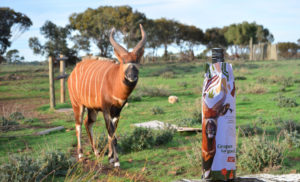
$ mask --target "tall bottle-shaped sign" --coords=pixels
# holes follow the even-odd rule
[[[207,64],[205,71],[206,71],[203,85],[202,98],[202,156],[203,178],[209,180],[222,180],[226,181],[235,178],[236,170],[236,112],[235,97],[236,99],[235,85],[233,72],[231,64],[224,62],[224,56],[223,49],[217,48],[212,49],[212,64]]]

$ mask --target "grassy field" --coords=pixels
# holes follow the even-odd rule
[[[282,152],[284,159],[279,164],[272,166],[268,165],[257,172],[284,173],[300,173],[300,140],[299,136],[300,120],[300,73],[300,60],[284,60],[282,61],[232,62],[236,81],[237,93],[236,104],[237,128],[241,127],[245,131],[254,131],[252,136],[238,135],[238,152],[242,151],[245,143],[252,137],[262,137],[274,142],[278,139],[279,144],[288,143]],[[48,71],[46,66],[36,66],[0,65],[0,115],[9,118],[11,114],[17,111],[22,113],[25,118],[20,119],[12,118],[18,123],[7,128],[1,126],[0,143],[0,163],[8,162],[10,156],[17,154],[22,155],[29,154],[36,157],[47,151],[59,150],[74,156],[76,143],[74,125],[72,113],[60,113],[49,110],[48,99],[49,101]],[[201,110],[201,95],[204,70],[204,62],[196,62],[192,63],[176,63],[141,65],[139,83],[133,94],[135,101],[129,101],[128,106],[123,109],[116,136],[130,135],[135,129],[131,124],[153,120],[157,120],[173,124],[184,125],[191,121],[195,114]],[[201,142],[201,135],[184,135],[175,133],[172,141],[167,144],[154,147],[137,152],[120,154],[121,169],[117,172],[94,170],[88,170],[91,175],[97,174],[97,180],[118,181],[170,181],[183,178],[201,178],[201,160],[198,148]],[[97,162],[107,166],[107,156],[97,160],[90,153],[91,149],[84,128],[83,131],[84,152],[88,157],[90,163]],[[106,132],[103,118],[100,113],[94,127],[94,133],[100,141],[102,135]],[[33,135],[37,132],[53,126],[64,126],[67,130],[43,136]],[[243,174],[250,173],[244,165],[238,162],[237,174]],[[175,95],[179,97],[179,102],[174,104],[168,104],[168,95]],[[57,104],[57,108],[71,107],[69,97],[66,104]],[[56,81],[56,99],[59,103],[59,81]],[[76,180],[76,174],[67,177],[66,181]],[[163,113],[154,113],[155,107],[160,109]],[[195,127],[201,127],[201,123],[191,123]],[[65,177],[54,178],[63,181]],[[71,72],[72,68],[68,68],[67,73]],[[86,175],[86,180],[90,178]],[[77,175],[85,175],[81,173]]]

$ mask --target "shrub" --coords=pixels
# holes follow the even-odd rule
[[[248,97],[244,96],[243,96],[241,100],[244,102],[250,101],[250,99]]]
[[[188,84],[188,83],[184,81],[182,82],[177,82],[177,85],[184,88],[187,88]]]
[[[192,166],[196,169],[197,169],[201,170],[202,166],[202,143],[201,136],[199,136],[194,139],[189,141],[192,143],[191,148],[192,149],[185,150],[187,158]]]
[[[14,181],[19,182],[17,181],[23,182],[40,181],[50,176],[56,175],[57,176],[66,175],[68,170],[74,163],[75,159],[71,158],[67,155],[57,151],[46,153],[37,158],[37,159],[27,154],[18,156],[10,156],[9,161],[6,163],[0,166],[0,181]]]
[[[10,114],[9,118],[12,120],[20,120],[25,118],[21,112],[14,112]]]
[[[298,105],[298,104],[294,98],[289,98],[282,95],[278,95],[277,97],[273,98],[274,101],[278,101],[277,105],[280,107],[297,107]]]
[[[15,121],[13,121],[2,116],[1,118],[0,116],[0,127],[1,131],[7,131],[13,128],[18,125],[19,125],[19,123]]]
[[[185,127],[191,127],[200,123],[196,120],[192,118],[184,118],[180,120],[179,120],[178,124],[177,122],[178,126]]]
[[[167,72],[162,72],[164,73],[160,74],[161,77],[166,78],[175,78],[175,74],[171,71],[165,71]]]
[[[121,152],[126,153],[133,151],[140,151],[144,149],[148,149],[151,148],[156,145],[156,146],[163,145],[171,141],[172,141],[174,133],[173,130],[168,128],[164,130],[154,133],[152,129],[146,128],[141,128],[139,127],[134,129],[133,133],[131,135],[127,135],[120,137],[120,146]]]
[[[131,102],[137,102],[142,100],[142,96],[139,94],[133,94],[129,96],[128,101]]]
[[[202,122],[202,114],[201,110],[197,109],[195,109],[192,114],[193,117],[192,117],[195,123],[197,124],[201,124]]]
[[[291,132],[297,131],[300,132],[300,124],[297,123],[293,120],[287,120],[282,122],[282,127],[283,129],[288,131]]]
[[[245,137],[252,136],[257,134],[261,134],[263,130],[255,125],[248,124],[246,125],[239,126],[238,130],[239,136],[247,136]]]
[[[300,146],[300,135],[297,130],[289,132],[287,130],[285,133],[285,140],[284,138],[286,144],[290,147],[288,148],[299,148]]]
[[[259,84],[247,84],[246,86],[242,87],[237,87],[237,90],[238,94],[249,94],[247,93],[254,94],[262,94],[266,92],[267,92],[267,90],[263,85]]]
[[[157,146],[169,143],[171,141],[172,141],[174,133],[172,130],[168,129],[164,130],[163,130],[157,134],[155,141],[155,145],[157,145]]]
[[[136,128],[135,129],[131,135],[126,135],[122,137],[121,136],[120,143],[121,151],[125,153],[133,151],[141,151],[141,150],[150,148],[155,144],[154,135],[152,131],[152,130],[144,128],[138,128],[140,127]]]
[[[279,137],[278,136],[277,140],[272,141],[264,134],[261,136],[250,136],[246,138],[245,139],[242,144],[237,154],[238,160],[237,158],[239,168],[244,171],[251,172],[258,172],[262,171],[266,168],[279,166],[283,163],[282,162],[286,156],[286,144],[283,142],[279,141]]]
[[[244,76],[237,76],[236,75],[235,80],[245,80],[248,79]]]
[[[162,114],[164,114],[164,110],[158,106],[156,106],[151,109],[153,115]]]
[[[44,176],[46,176],[50,174],[52,174],[56,176],[65,176],[67,173],[70,167],[75,163],[75,159],[74,158],[70,158],[70,156],[65,154],[65,153],[58,151],[52,151],[50,152],[46,152],[43,156],[42,154],[41,165],[42,171],[41,171]]]
[[[152,87],[144,87],[146,86],[137,88],[137,93],[141,96],[157,97],[168,96],[170,95],[170,93],[168,89],[164,86]]]
[[[23,155],[19,156],[11,156],[9,157],[9,161],[0,166],[0,181],[3,182],[13,181],[18,182],[24,182],[35,181],[38,176],[41,175],[40,166],[41,166],[39,162],[33,158],[27,155]]]

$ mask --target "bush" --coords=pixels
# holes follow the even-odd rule
[[[160,86],[156,87],[141,87],[137,88],[137,92],[141,97],[143,96],[156,97],[169,96],[170,94],[169,90],[166,89],[165,86]]]
[[[37,159],[26,154],[18,156],[10,156],[10,157],[8,162],[0,166],[0,181],[6,182],[8,181],[23,182],[40,181],[49,176],[53,176],[53,175],[57,176],[66,175],[68,170],[74,163],[75,159],[71,158],[67,155],[57,151],[46,153],[37,158]]]
[[[151,109],[153,115],[162,114],[164,114],[165,113],[163,109],[158,106],[156,106]]]
[[[129,96],[128,101],[129,102],[137,102],[142,100],[142,96],[139,94],[133,94]]]
[[[1,118],[0,116],[0,127],[1,131],[8,131],[18,125],[19,125],[19,123],[15,121],[13,121],[2,116]]]
[[[202,114],[201,110],[195,109],[192,114],[192,117],[195,123],[197,124],[201,124],[202,122]]]
[[[48,152],[43,155],[41,160],[42,168],[42,173],[45,177],[46,176],[53,173],[53,175],[58,176],[65,176],[67,173],[70,167],[75,163],[75,159],[74,158],[70,158],[70,156],[63,153],[59,151],[51,151],[53,152]]]
[[[248,124],[246,125],[239,126],[238,130],[239,136],[247,136],[245,137],[252,136],[257,134],[261,134],[263,130],[255,125]]]
[[[262,136],[250,136],[246,138],[245,139],[242,144],[239,151],[238,150],[237,156],[238,166],[241,170],[253,173],[254,172],[258,172],[262,171],[266,168],[270,168],[274,167],[279,166],[281,165],[286,156],[286,146],[285,142],[283,142],[279,141],[279,136],[278,139],[273,141],[269,139],[264,135]]]
[[[174,134],[172,130],[168,129],[166,130],[164,130],[157,135],[155,141],[155,145],[157,145],[157,146],[169,143],[171,140],[172,142],[173,136]]]
[[[0,181],[3,182],[7,182],[11,181],[18,182],[23,182],[36,181],[37,177],[41,174],[40,169],[40,165],[39,161],[35,160],[31,157],[27,155],[23,155],[21,156],[10,156],[9,161],[0,166]]]
[[[177,82],[177,85],[184,88],[187,88],[188,84],[188,83],[184,81],[185,82]]]
[[[282,95],[278,95],[277,97],[273,98],[274,101],[278,101],[277,105],[280,107],[297,107],[298,105],[298,104],[294,98],[289,98]]]
[[[198,138],[201,138],[201,136],[199,136],[194,139],[189,141],[192,143],[191,148],[192,149],[185,150],[187,158],[192,166],[194,166],[194,168],[200,170],[202,167],[202,140]]]
[[[291,132],[286,131],[285,136],[285,140],[284,138],[286,144],[290,147],[288,148],[299,148],[300,146],[300,135],[296,129],[295,131],[291,131]]]
[[[239,76],[235,77],[235,80],[244,80],[248,79],[244,76]]]
[[[166,71],[168,72],[162,72],[164,73],[160,74],[161,77],[166,78],[175,78],[175,74],[171,71]]]
[[[151,148],[156,145],[157,146],[165,144],[171,141],[172,141],[174,133],[171,129],[167,129],[160,131],[159,132],[155,134],[152,129],[147,128],[143,128],[137,127],[137,129],[136,127],[131,135],[127,135],[120,137],[120,146],[121,152],[126,153],[134,151],[140,151],[144,149],[148,149]]]
[[[287,120],[282,122],[282,127],[283,129],[288,131],[291,132],[297,131],[300,132],[300,124],[297,123],[293,120]]]
[[[9,118],[12,120],[20,120],[25,118],[21,112],[14,112],[10,114]]]
[[[141,150],[150,148],[155,144],[154,135],[151,129],[139,128],[135,128],[135,129],[131,135],[124,136],[120,139],[120,143],[121,151],[125,153],[133,151],[141,151]]]

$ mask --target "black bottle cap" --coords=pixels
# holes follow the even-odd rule
[[[212,63],[223,62],[224,62],[224,50],[221,48],[213,48],[212,51]]]

